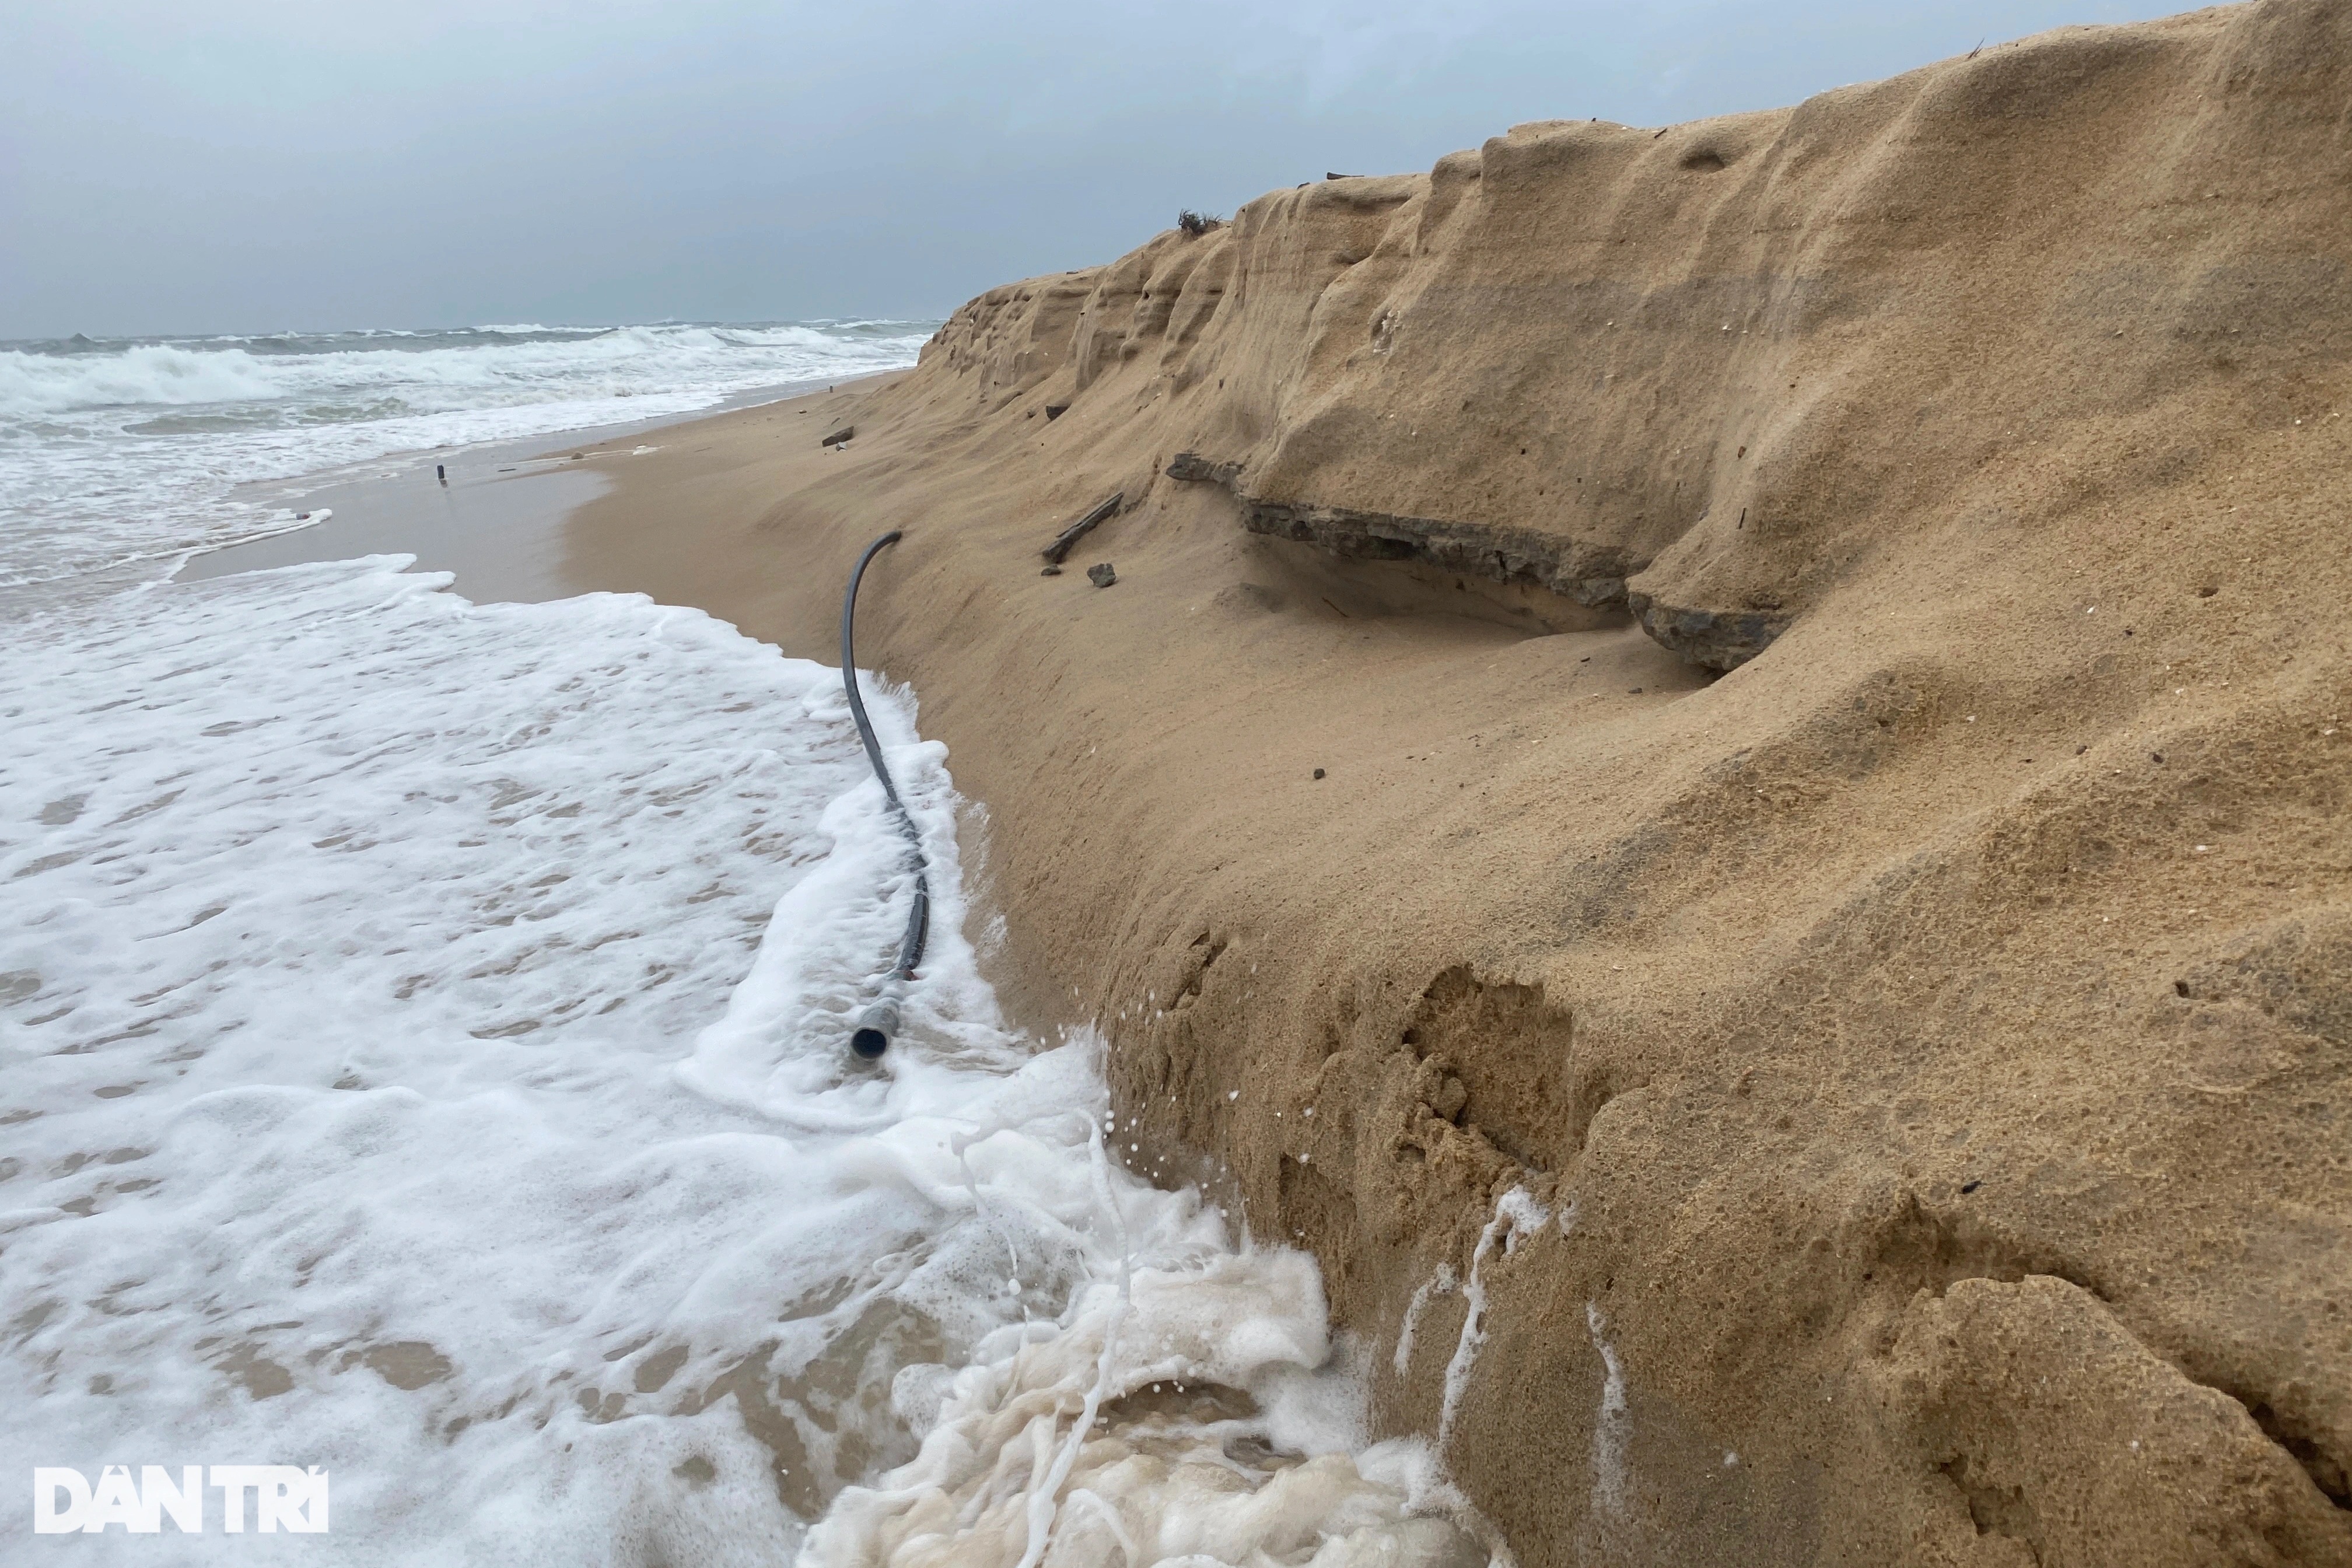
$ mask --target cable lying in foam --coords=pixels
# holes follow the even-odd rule
[[[898,1030],[903,995],[921,959],[927,940],[930,896],[920,833],[898,793],[859,691],[854,641],[854,621],[856,597],[865,569],[879,552],[903,537],[895,529],[869,543],[851,573],[844,597],[841,631],[841,668],[848,705],[872,767],[908,847],[909,862],[915,877],[913,903],[894,965],[877,999],[860,1015],[850,1037],[851,1051],[866,1061],[879,1059]]]

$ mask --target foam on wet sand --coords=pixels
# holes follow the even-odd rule
[[[340,1558],[778,1563],[805,1544],[810,1563],[1086,1563],[1119,1540],[1134,1561],[1243,1561],[1260,1545],[1321,1563],[1482,1561],[1444,1512],[1451,1501],[1415,1446],[1364,1447],[1359,1388],[1328,1342],[1320,1279],[1303,1254],[1236,1245],[1195,1193],[1150,1188],[1106,1154],[1106,1098],[1090,1035],[1040,1051],[1004,1021],[964,939],[955,797],[941,747],[917,737],[910,695],[879,689],[875,714],[934,864],[935,941],[887,1072],[846,1068],[843,1021],[887,965],[903,869],[831,668],[783,657],[701,614],[604,594],[539,605],[474,605],[385,558],[144,589],[35,622],[5,674],[6,878],[0,1320],[9,1325],[0,1446],[16,1466],[283,1461],[329,1468]],[[206,1560],[244,1547],[221,1532],[141,1540],[142,1562]]]

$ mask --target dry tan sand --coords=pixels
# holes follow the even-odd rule
[[[1263,197],[1204,238],[1169,233],[1110,266],[997,289],[958,311],[907,376],[677,428],[572,524],[572,577],[706,606],[793,652],[830,658],[845,567],[884,528],[908,532],[868,580],[864,658],[915,686],[962,788],[988,806],[986,893],[1007,923],[996,971],[1030,1025],[1100,1021],[1118,1102],[1149,1127],[1139,1161],[1230,1182],[1255,1231],[1317,1252],[1338,1319],[1370,1349],[1382,1431],[1438,1433],[1450,1363],[1463,1366],[1444,1458],[1527,1563],[2352,1563],[2352,7],[2263,0],[2139,26],[2062,31],[1775,111],[1675,127],[1525,125],[1418,175],[1332,181]],[[1501,1196],[1522,1185],[1563,1218],[1473,1261]],[[1129,501],[1047,578],[1038,549],[1112,490]],[[1474,1266],[1485,1338],[1460,1358]]]

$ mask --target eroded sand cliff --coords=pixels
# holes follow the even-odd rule
[[[1528,1563],[2352,1563],[2352,7],[2263,0],[2143,26],[2063,31],[1770,112],[1657,130],[1579,121],[1520,126],[1421,175],[1323,182],[1264,196],[1205,237],[1169,233],[1110,266],[997,289],[958,311],[908,376],[688,427],[574,526],[578,575],[706,605],[794,651],[827,658],[845,564],[885,527],[908,533],[867,586],[862,653],[916,688],[986,826],[1007,993],[1035,1024],[1099,1019],[1140,1168],[1229,1183],[1255,1229],[1315,1249],[1339,1320],[1368,1348],[1383,1426],[1443,1436],[1453,1472]],[[1037,550],[1114,489],[1129,503],[1045,578]]]

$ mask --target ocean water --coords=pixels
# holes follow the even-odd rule
[[[276,489],[325,470],[397,459],[434,448],[547,434],[692,412],[760,388],[857,375],[911,364],[931,322],[868,322],[552,328],[522,324],[425,332],[383,331],[0,343],[0,587],[61,580],[286,529],[299,509]]]
[[[10,1562],[969,1565],[1477,1564],[1489,1555],[1423,1446],[1367,1443],[1349,1347],[1333,1344],[1312,1259],[1242,1237],[1193,1192],[1160,1190],[1121,1166],[1091,1030],[1042,1041],[1001,1014],[970,944],[959,845],[986,838],[908,692],[868,675],[868,701],[932,863],[934,939],[882,1069],[852,1066],[845,1025],[887,973],[908,889],[897,836],[851,730],[838,670],[787,658],[698,613],[609,594],[538,605],[476,605],[393,556],[181,584],[170,575],[188,548],[273,525],[253,487],[448,442],[608,423],[618,391],[693,408],[759,385],[904,363],[921,332],[871,325],[482,332],[10,351],[0,563],[15,584],[0,700],[0,1472]],[[200,1533],[103,1505],[147,1466],[314,1466],[330,1479],[327,1532],[227,1531],[223,1492],[206,1489]],[[35,1537],[34,1468],[73,1467],[98,1486],[91,1530]]]

